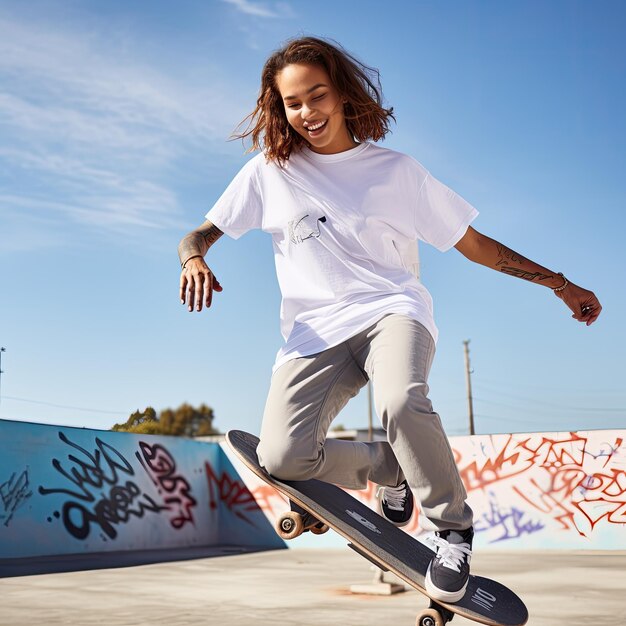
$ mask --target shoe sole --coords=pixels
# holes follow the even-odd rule
[[[445,591],[435,586],[430,577],[430,565],[425,578],[425,589],[429,597],[435,600],[438,600],[443,602],[454,603],[462,599],[465,594],[469,582],[469,578],[461,589],[457,591]]]

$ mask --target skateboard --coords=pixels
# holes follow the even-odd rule
[[[293,539],[308,530],[319,535],[331,528],[344,538],[353,550],[384,571],[391,571],[406,583],[428,597],[424,586],[427,569],[435,553],[429,548],[394,525],[337,486],[314,479],[302,481],[282,481],[271,476],[259,465],[256,450],[260,439],[243,431],[231,430],[226,435],[227,442],[237,456],[250,470],[289,499],[292,508],[277,519],[276,532],[284,539]],[[493,626],[523,626],[528,620],[528,611],[523,602],[515,593],[496,581],[471,574],[465,596],[454,605],[430,599],[430,607],[417,615],[416,626],[443,626],[457,614],[474,621]]]

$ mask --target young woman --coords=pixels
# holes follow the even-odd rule
[[[571,309],[574,319],[591,325],[602,311],[597,296],[473,229],[471,225],[478,212],[409,156],[374,145],[387,134],[393,109],[383,109],[378,73],[328,41],[308,37],[292,40],[268,59],[263,69],[260,94],[247,130],[240,137],[252,136],[254,149],[261,150],[241,170],[209,212],[203,225],[183,238],[178,248],[181,264],[180,299],[192,311],[212,306],[213,293],[223,289],[203,257],[224,232],[235,239],[257,227],[272,236],[277,275],[282,294],[281,328],[285,343],[277,355],[261,429],[258,459],[271,474],[283,479],[320,479],[352,489],[364,488],[369,480],[379,485],[380,513],[398,526],[407,524],[414,510],[413,492],[417,495],[423,512],[436,531],[437,554],[430,567],[426,583],[430,596],[453,603],[462,597],[467,583],[473,535],[472,514],[442,425],[429,400],[427,380],[437,340],[430,295],[416,276],[418,239],[445,251],[455,246],[467,259],[549,288]],[[372,380],[375,406],[387,434],[388,442],[348,442],[325,438],[333,418],[367,381]]]

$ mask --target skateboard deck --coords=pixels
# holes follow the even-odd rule
[[[307,524],[315,532],[321,533],[329,527],[347,540],[350,547],[383,570],[392,572],[409,585],[427,596],[424,586],[427,569],[434,555],[432,550],[391,523],[337,486],[314,479],[302,481],[282,481],[271,476],[259,465],[256,450],[260,439],[243,431],[231,430],[226,435],[227,442],[234,452],[249,469],[288,498],[296,507],[277,521],[277,533],[285,538],[298,535]],[[494,626],[523,626],[528,620],[528,611],[521,599],[504,585],[484,577],[471,575],[464,598],[453,604],[431,600],[431,606],[417,617],[417,626],[442,626],[456,614],[477,622]],[[312,520],[319,522],[314,527]],[[297,511],[303,512],[302,518]]]

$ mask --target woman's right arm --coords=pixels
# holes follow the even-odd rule
[[[181,241],[178,247],[178,252],[182,270],[180,280],[180,298],[182,304],[187,304],[190,312],[195,308],[198,312],[202,310],[203,304],[208,308],[212,302],[213,290],[221,292],[222,288],[210,269],[204,261],[204,257],[208,250],[224,233],[208,220],[198,228],[186,235]]]

